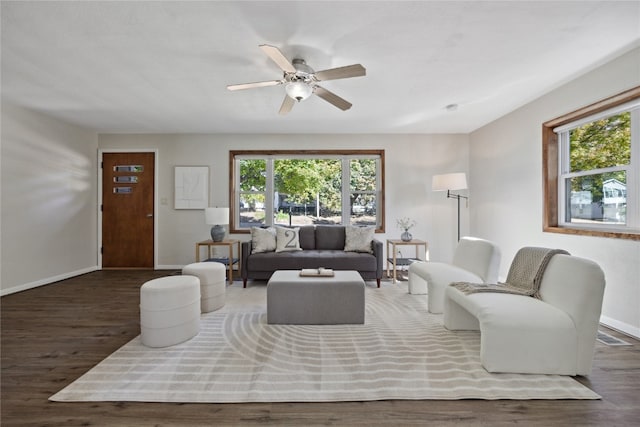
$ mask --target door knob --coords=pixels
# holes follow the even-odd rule
[[[150,213],[145,216],[148,218],[152,218],[153,216],[154,215]]]

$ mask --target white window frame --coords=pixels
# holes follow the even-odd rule
[[[640,98],[579,119],[554,128],[553,132],[558,135],[559,148],[558,163],[558,225],[562,227],[579,229],[626,232],[640,232]],[[570,168],[570,131],[588,123],[625,112],[631,112],[631,154],[629,164],[604,168],[572,172]],[[627,188],[626,195],[626,224],[596,223],[578,223],[566,221],[567,215],[567,192],[566,183],[567,179],[583,176],[597,175],[617,171],[625,171]]]
[[[254,159],[266,160],[266,174],[265,191],[256,191],[255,194],[265,194],[265,212],[273,212],[273,205],[275,193],[274,184],[274,161],[281,159],[333,159],[341,161],[342,179],[341,198],[342,196],[341,224],[348,225],[351,221],[351,207],[350,202],[352,193],[376,195],[376,232],[384,232],[384,150],[314,150],[307,152],[303,150],[295,151],[276,151],[272,154],[268,152],[257,151],[235,152],[230,152],[230,160],[233,173],[233,180],[230,192],[230,206],[235,207],[240,199],[241,194],[249,194],[240,190],[240,161]],[[355,159],[376,159],[376,188],[373,192],[360,190],[352,191],[350,187],[350,162]],[[233,209],[231,231],[235,233],[250,232],[250,227],[240,227],[240,209]],[[265,226],[274,225],[272,215],[265,215]]]

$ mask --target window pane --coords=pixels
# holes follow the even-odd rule
[[[266,191],[266,160],[262,159],[245,159],[240,161],[240,191]]]
[[[340,160],[320,159],[279,159],[274,161],[274,183],[276,192],[274,200],[275,216],[274,223],[279,224],[303,225],[317,223],[339,224],[341,211],[341,164]]]
[[[612,172],[610,173],[598,174],[571,178],[566,180],[566,188],[570,190],[570,198],[567,202],[568,206],[566,222],[575,223],[589,223],[626,224],[626,172]]]
[[[370,194],[352,193],[353,199],[351,206],[351,210],[350,223],[354,225],[377,225],[376,194]]]
[[[261,226],[265,224],[265,198],[264,194],[253,194],[241,193],[240,195],[239,206],[237,206],[238,212],[240,212],[240,226],[243,227]]]
[[[631,112],[626,112],[588,123],[570,131],[570,171],[575,172],[584,171],[630,164],[631,148]]]
[[[350,163],[350,191],[375,191],[376,187],[376,167],[377,163],[375,159],[353,159]]]
[[[320,208],[318,223],[335,224],[341,224],[342,206],[342,162],[338,160],[327,160],[321,163],[324,175],[323,184],[319,194]]]
[[[315,219],[317,216],[317,203],[314,201],[310,201],[299,203],[290,198],[286,195],[278,194],[278,208],[275,215],[274,224],[281,225],[290,225],[297,226],[313,224]]]
[[[357,225],[376,225],[376,181],[377,163],[376,159],[354,159],[350,161],[350,198],[351,208],[350,223]]]

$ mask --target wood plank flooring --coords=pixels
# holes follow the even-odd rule
[[[532,426],[640,426],[640,342],[611,331],[605,331],[633,343],[633,346],[612,347],[597,343],[593,373],[589,376],[576,378],[604,397],[596,401],[504,401],[463,400],[459,401],[388,401],[331,403],[175,404],[115,402],[63,403],[47,401],[49,397],[73,381],[114,351],[139,334],[139,286],[147,280],[173,273],[166,271],[109,271],[95,272],[38,288],[6,296],[1,298],[1,426],[210,426],[255,425],[302,426],[328,425],[369,426],[375,425],[484,426],[526,425]]]

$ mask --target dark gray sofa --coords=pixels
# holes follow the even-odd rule
[[[345,252],[345,227],[340,225],[300,226],[299,238],[301,251],[251,253],[252,247],[251,241],[241,243],[241,276],[245,288],[248,279],[268,280],[275,270],[296,270],[322,267],[337,270],[353,270],[358,271],[364,280],[376,280],[379,288],[383,272],[383,245],[381,241],[373,238],[372,245],[373,253],[353,252]]]

